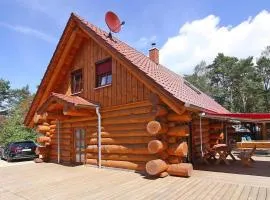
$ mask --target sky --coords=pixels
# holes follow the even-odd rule
[[[103,29],[108,30],[104,20],[105,13],[110,10],[118,14],[121,20],[126,22],[120,33],[115,36],[147,55],[153,41],[160,50],[160,62],[167,67],[179,74],[190,74],[198,63],[203,60],[210,64],[218,53],[222,52],[227,55],[242,58],[250,56],[259,56],[261,51],[270,43],[270,0],[264,0],[185,0],[171,0],[167,1],[161,0],[139,0],[135,1],[111,0],[101,1],[85,0],[0,0],[0,78],[9,80],[13,88],[20,88],[28,84],[34,93],[42,78],[71,12],[74,12],[90,22]]]

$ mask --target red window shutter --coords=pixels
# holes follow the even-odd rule
[[[108,73],[112,71],[112,63],[111,58],[110,60],[100,63],[96,65],[96,74],[97,76],[103,74]]]

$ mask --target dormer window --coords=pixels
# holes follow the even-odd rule
[[[83,84],[82,69],[78,69],[80,70],[73,71],[71,74],[71,88],[72,94],[81,92],[83,88]]]
[[[96,87],[100,87],[104,86],[109,85],[112,83],[112,59],[110,58],[96,63]]]

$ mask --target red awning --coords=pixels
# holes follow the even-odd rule
[[[230,119],[242,121],[259,122],[270,121],[270,113],[230,113],[226,114],[218,113],[207,113],[206,111],[205,116],[205,117],[221,119]]]

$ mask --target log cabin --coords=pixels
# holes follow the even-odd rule
[[[115,37],[108,37],[108,33],[72,13],[65,28],[24,121],[25,125],[35,129],[40,135],[37,140],[43,146],[39,148],[39,154],[44,161],[68,164],[85,164],[130,169],[140,171],[146,170],[148,174],[163,177],[169,174],[181,176],[189,176],[192,170],[192,165],[187,163],[200,156],[200,145],[208,143],[213,139],[209,135],[210,121],[206,119],[200,119],[199,114],[204,111],[215,113],[230,113],[226,109],[178,75],[159,63],[159,50],[155,48],[150,49],[148,57]],[[213,128],[220,128],[218,124]]]

